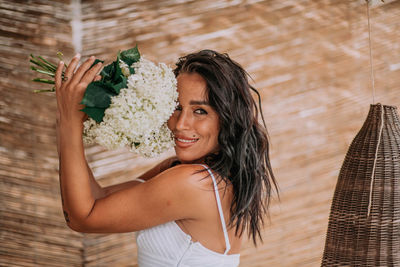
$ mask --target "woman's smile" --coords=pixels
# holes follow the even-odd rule
[[[175,148],[176,154],[179,160],[184,163],[188,163],[201,160],[206,156],[217,151],[218,151],[219,117],[215,110],[209,105],[207,97],[206,82],[198,73],[183,73],[178,75],[177,79],[178,81],[179,103],[175,111],[168,121],[168,126],[175,136]]]
[[[175,136],[175,141],[176,145],[184,148],[192,145],[196,143],[199,139],[200,138],[193,139],[195,138],[190,138],[179,136]]]

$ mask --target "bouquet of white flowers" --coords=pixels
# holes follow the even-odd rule
[[[137,47],[118,53],[117,60],[105,67],[100,74],[103,78],[99,81],[93,82],[87,87],[82,102],[85,106],[83,110],[89,117],[84,123],[83,139],[85,144],[97,143],[109,149],[114,149],[120,147],[127,147],[133,152],[146,157],[153,157],[172,147],[174,143],[172,134],[165,123],[173,112],[177,104],[177,82],[172,70],[163,63],[157,65],[150,61],[140,56],[138,49]],[[40,66],[51,64],[47,61],[39,62],[42,58],[32,56],[31,62]],[[49,67],[46,71],[55,70],[54,65]],[[47,82],[43,79],[34,79],[39,82]],[[37,71],[36,66],[31,69]]]

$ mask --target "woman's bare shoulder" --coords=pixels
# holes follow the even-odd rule
[[[159,174],[163,177],[173,183],[178,183],[184,186],[193,193],[203,193],[205,189],[207,191],[213,190],[213,183],[209,173],[204,165],[196,164],[180,164],[170,168]]]
[[[144,180],[146,181],[151,179],[157,175],[161,173],[171,167],[176,160],[177,162],[177,158],[174,156],[166,159],[157,164],[153,167],[138,177],[136,178],[139,179]]]
[[[200,180],[207,177],[209,175],[205,168],[201,165],[197,164],[181,164],[174,166],[167,169],[160,173],[158,176],[164,177],[175,178],[175,180],[185,182],[192,182]]]

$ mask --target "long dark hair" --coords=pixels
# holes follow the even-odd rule
[[[180,58],[173,73],[177,76],[181,73],[196,73],[202,76],[207,84],[208,101],[210,105],[219,115],[220,129],[218,140],[220,149],[217,154],[208,156],[206,162],[224,181],[229,180],[233,187],[234,194],[232,203],[230,208],[231,216],[229,223],[230,227],[236,226],[236,235],[242,236],[244,230],[248,228],[248,236],[252,238],[255,245],[257,244],[257,236],[262,242],[261,228],[264,224],[264,216],[268,210],[273,185],[278,193],[277,185],[274,177],[269,158],[269,142],[264,119],[262,115],[260,95],[257,90],[248,83],[248,75],[243,68],[226,54],[222,54],[211,50],[204,50]],[[252,96],[251,91],[257,94],[259,101],[259,109]],[[260,113],[264,126],[257,121]]]

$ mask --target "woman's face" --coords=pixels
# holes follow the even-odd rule
[[[218,150],[219,119],[217,113],[208,103],[206,92],[206,82],[198,73],[183,73],[178,75],[177,80],[177,84],[179,96],[179,104],[173,114],[168,121],[168,126],[175,136],[175,149],[177,157],[182,163],[197,162],[201,162],[205,156]]]

